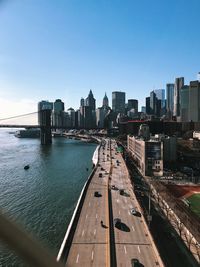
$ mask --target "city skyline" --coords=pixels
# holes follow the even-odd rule
[[[136,3],[129,1],[125,4],[120,3],[94,2],[74,3],[63,1],[56,3],[52,1],[22,3],[18,1],[0,4],[0,30],[1,34],[0,53],[0,117],[8,115],[8,106],[13,108],[11,115],[18,114],[35,110],[35,105],[42,99],[62,99],[68,107],[78,108],[80,97],[87,95],[89,89],[92,89],[97,100],[97,106],[101,106],[102,96],[106,90],[109,100],[113,91],[125,91],[127,99],[138,99],[140,108],[145,104],[145,98],[150,91],[165,87],[166,83],[173,83],[176,77],[186,77],[185,83],[189,84],[189,80],[196,80],[196,75],[199,70],[197,55],[200,42],[199,36],[195,34],[199,28],[198,13],[200,2],[194,0],[189,3],[181,1],[169,1],[161,4],[160,1]],[[195,35],[195,42],[190,41]]]

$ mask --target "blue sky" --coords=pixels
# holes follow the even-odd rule
[[[70,107],[79,108],[80,97],[86,97],[91,88],[99,106],[106,91],[111,103],[111,91],[120,90],[126,92],[126,98],[135,98],[139,100],[139,106],[143,105],[146,97],[152,89],[165,88],[166,82],[173,82],[175,77],[184,76],[187,82],[196,79],[197,74],[200,70],[200,21],[199,16],[200,0],[133,0],[129,1],[93,0],[12,0],[0,0],[0,118],[11,114],[17,114],[35,111],[37,102],[43,99],[54,100],[59,97],[66,103],[66,109]]]

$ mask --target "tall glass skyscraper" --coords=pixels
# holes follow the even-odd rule
[[[172,114],[173,116],[174,106],[174,84],[170,83],[166,84],[166,110],[169,117],[171,118]]]
[[[125,92],[115,91],[116,92],[112,92],[112,108],[114,112],[119,113],[125,114]]]
[[[161,100],[161,108],[165,108],[165,89],[156,89],[158,90],[154,90],[154,94],[155,93],[158,100]]]
[[[177,78],[175,79],[174,94],[174,116],[180,116],[180,91],[181,89],[184,85],[184,77],[179,77],[181,78]]]

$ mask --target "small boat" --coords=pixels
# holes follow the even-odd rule
[[[28,170],[30,167],[31,166],[28,165],[24,166],[24,170]]]
[[[86,168],[86,171],[88,171],[88,168]]]

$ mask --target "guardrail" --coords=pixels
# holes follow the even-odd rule
[[[92,171],[84,185],[80,195],[75,209],[71,220],[66,233],[64,239],[62,243],[57,257],[57,261],[61,261],[65,262],[67,259],[72,242],[76,228],[80,215],[85,198],[89,185],[96,171],[98,166],[98,162],[97,163],[97,164]],[[99,152],[101,145],[100,143],[98,151],[98,160],[99,162]]]

